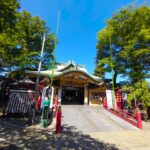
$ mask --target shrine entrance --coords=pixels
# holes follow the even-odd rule
[[[75,87],[63,86],[62,89],[62,94],[61,103],[64,104],[82,104],[80,105],[84,104],[84,88],[82,87]]]

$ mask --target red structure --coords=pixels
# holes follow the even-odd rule
[[[103,100],[103,107],[104,109],[107,108],[107,99],[105,97]]]
[[[138,109],[136,112],[136,117],[132,116],[134,115],[125,111],[121,110],[108,109],[107,106],[107,100],[104,100],[103,103],[103,108],[107,110],[113,114],[128,122],[133,125],[141,129],[142,129],[142,122],[141,113]]]
[[[137,123],[137,127],[141,129],[143,128],[142,125],[142,120],[141,113],[137,107],[136,112]]]
[[[36,110],[39,110],[41,105],[41,96],[39,94],[39,96],[36,100]]]
[[[57,111],[56,114],[56,132],[54,133],[59,134],[61,133],[61,114],[62,116],[61,107],[60,105],[57,110],[55,111]]]
[[[58,97],[55,97],[54,100],[54,105],[55,111],[57,111],[58,105]]]
[[[121,101],[122,103],[121,97],[121,93],[119,89],[117,89],[116,91],[115,89],[116,102],[116,109],[119,110],[121,109]]]

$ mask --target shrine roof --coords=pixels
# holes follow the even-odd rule
[[[78,72],[84,74],[90,78],[96,81],[96,82],[100,82],[101,80],[101,78],[93,75],[89,74],[84,65],[79,64],[75,64],[74,61],[71,60],[66,63],[55,63],[54,71],[53,74],[54,72],[54,77],[58,77],[68,73],[71,72]],[[40,75],[45,76],[51,76],[52,74],[52,69],[48,70],[40,71]],[[26,73],[33,74],[38,74],[38,71],[26,71]]]

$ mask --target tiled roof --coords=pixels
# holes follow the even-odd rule
[[[72,72],[76,71],[74,72],[79,72],[84,74],[90,78],[91,78],[96,81],[99,82],[101,81],[101,78],[93,75],[89,74],[84,66],[79,64],[75,64],[71,59],[71,61],[67,61],[69,62],[65,64],[66,63],[56,63],[54,71],[54,77],[58,77],[66,73]],[[52,74],[52,70],[46,70],[44,71],[40,71],[40,75],[45,76],[50,76]],[[32,74],[36,74],[39,72],[35,71],[26,71],[26,73]]]

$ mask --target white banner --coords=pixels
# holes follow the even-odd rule
[[[60,87],[58,91],[58,103],[61,103],[62,91],[62,87]]]
[[[114,108],[113,107],[113,101],[112,103],[113,99],[113,95],[112,97],[113,93],[112,95],[112,90],[106,90],[106,94],[107,102],[108,109]]]

